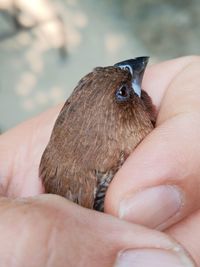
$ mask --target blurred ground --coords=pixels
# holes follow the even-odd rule
[[[96,66],[111,65],[118,61],[141,55],[151,55],[151,62],[183,55],[199,53],[200,49],[199,45],[200,33],[199,29],[200,21],[200,6],[198,0],[177,0],[173,1],[157,0],[125,0],[103,0],[99,1],[89,0],[58,0],[54,1],[46,0],[0,0],[0,123],[0,129],[4,131],[24,120],[66,99],[80,78]]]

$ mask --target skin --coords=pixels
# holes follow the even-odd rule
[[[118,253],[129,248],[134,249],[152,248],[168,249],[172,254],[173,239],[177,240],[191,256],[199,267],[200,259],[199,253],[200,245],[199,226],[200,220],[199,203],[200,151],[199,144],[200,122],[199,103],[200,93],[199,89],[200,83],[199,71],[200,67],[200,58],[195,55],[161,63],[148,68],[144,77],[143,88],[149,93],[158,110],[157,127],[138,147],[128,159],[117,174],[110,186],[106,198],[106,212],[117,216],[120,200],[129,193],[145,186],[151,187],[164,184],[169,177],[173,177],[169,184],[179,185],[184,195],[184,205],[178,217],[167,222],[162,231],[166,230],[166,234],[145,227],[123,221],[109,215],[82,208],[60,197],[52,195],[39,195],[44,191],[38,176],[38,167],[42,153],[47,144],[55,120],[62,105],[50,110],[31,120],[24,123],[0,136],[0,177],[1,185],[0,190],[1,194],[0,203],[0,260],[1,266],[27,266],[27,261],[32,266],[42,267],[49,266],[84,266],[113,266]],[[150,163],[145,167],[158,171],[160,166],[165,168],[161,176],[157,175],[153,172],[150,178],[145,175],[143,165],[145,161],[151,154]],[[164,154],[160,148],[161,138],[165,132],[168,136]],[[172,156],[178,151],[181,156],[177,162]],[[159,166],[152,153],[161,158]],[[139,175],[140,179],[132,179],[132,175]],[[179,135],[184,132],[188,134]]]

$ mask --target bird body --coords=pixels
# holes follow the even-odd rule
[[[103,211],[104,207],[104,199],[106,191],[115,174],[133,150],[152,129],[155,118],[153,105],[150,98],[145,91],[141,91],[141,97],[135,92],[133,87],[135,82],[135,87],[140,86],[141,81],[146,65],[147,57],[133,59],[128,61],[131,66],[131,70],[119,63],[114,66],[106,67],[98,67],[81,79],[77,86],[69,98],[65,103],[55,123],[50,140],[42,156],[39,171],[46,193],[52,193],[60,195],[87,208]],[[138,66],[138,62],[142,63]]]

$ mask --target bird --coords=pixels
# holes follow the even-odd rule
[[[149,58],[150,57],[138,57],[122,61],[112,66],[100,67],[95,68],[80,80],[71,95],[66,101],[59,114],[52,131],[50,139],[41,158],[39,169],[39,176],[42,182],[45,192],[59,195],[86,208],[104,212],[104,200],[107,189],[116,173],[128,157],[142,140],[152,131],[155,125],[155,108],[150,97],[141,87],[143,77]]]

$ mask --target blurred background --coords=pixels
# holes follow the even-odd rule
[[[152,63],[162,60],[190,54],[199,54],[200,50],[199,42],[200,38],[200,4],[199,0],[118,0],[27,0],[0,0],[0,131],[2,132],[62,101],[67,98],[81,77],[97,66],[111,65],[119,61],[137,56],[149,55]]]

